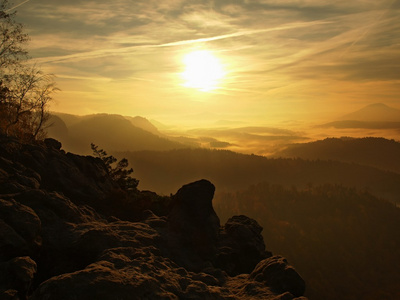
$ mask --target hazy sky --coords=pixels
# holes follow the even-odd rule
[[[164,120],[177,120],[194,119],[197,114],[207,118],[261,121],[266,123],[278,116],[282,120],[294,118],[301,120],[311,116],[326,117],[331,113],[333,117],[379,101],[400,109],[400,0],[336,0],[227,0],[213,1],[195,0],[191,1],[171,0],[106,0],[85,1],[69,0],[14,0],[19,21],[25,24],[25,28],[31,39],[29,47],[30,53],[46,72],[55,73],[60,91],[56,96],[56,101],[52,108],[57,111],[78,114],[103,112],[142,116]],[[184,59],[190,52],[205,50],[220,62],[223,72],[214,90],[202,91],[186,85],[182,74],[185,70]]]

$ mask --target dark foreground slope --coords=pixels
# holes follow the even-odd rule
[[[105,167],[100,159],[67,154],[60,150],[60,144],[54,140],[47,140],[42,144],[28,145],[0,136],[0,299],[233,299],[301,299],[305,289],[304,281],[282,256],[273,256],[266,250],[261,233],[262,229],[256,221],[244,216],[231,217],[222,227],[212,205],[215,186],[204,179],[184,186],[172,197],[160,197],[153,192],[123,191],[109,177]]]

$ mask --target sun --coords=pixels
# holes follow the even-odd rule
[[[219,84],[221,80],[225,75],[222,65],[220,61],[211,51],[203,50],[198,50],[190,53],[185,56],[183,61],[185,66],[185,71],[181,74],[185,82],[184,86],[197,89],[203,91],[209,91],[217,89]]]

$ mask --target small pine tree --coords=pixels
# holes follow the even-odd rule
[[[107,171],[110,176],[122,189],[127,190],[134,190],[138,187],[139,181],[131,176],[133,172],[132,168],[128,169],[129,161],[125,158],[124,158],[117,162],[117,160],[113,155],[108,155],[106,151],[102,149],[99,149],[97,145],[91,143],[91,148],[93,152],[94,156],[99,157],[104,163],[107,169]]]

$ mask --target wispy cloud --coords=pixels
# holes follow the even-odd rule
[[[143,101],[134,107],[145,107],[143,99],[155,99],[156,105],[148,105],[160,111],[181,110],[190,107],[188,98],[199,104],[212,101],[198,101],[199,96],[185,90],[179,81],[180,56],[198,47],[208,48],[219,54],[226,67],[228,75],[220,89],[213,93],[215,105],[236,101],[236,105],[228,105],[229,109],[237,108],[240,113],[247,110],[268,111],[271,105],[282,109],[305,110],[347,101],[373,101],[382,97],[393,103],[400,93],[398,82],[400,58],[400,8],[396,0],[373,1],[369,0],[341,1],[291,0],[205,1],[168,0],[164,1],[148,0],[85,1],[73,0],[43,0],[39,1],[24,1],[18,4],[20,17],[32,39],[31,52],[35,60],[55,73],[63,74],[61,82],[68,81],[67,89],[74,79],[81,87],[88,81],[88,85],[107,101],[113,93],[103,81],[112,82],[112,88],[119,91],[120,98],[129,97],[133,92]]]
[[[326,21],[313,21],[311,22],[291,23],[276,27],[270,28],[251,30],[244,31],[227,34],[212,37],[181,41],[162,44],[156,46],[160,47],[177,46],[197,43],[201,43],[219,40],[232,38],[237,37],[257,34],[283,30],[319,25],[331,23]]]
[[[7,13],[12,11],[24,4],[30,1],[31,0],[26,0],[22,2],[16,5],[15,5],[9,9],[5,11],[7,12]]]
[[[105,49],[83,52],[69,55],[48,57],[37,59],[38,62],[42,63],[78,60],[89,58],[98,58],[110,55],[127,54],[139,49],[147,48],[168,47],[180,46],[185,45],[203,43],[244,36],[253,35],[275,31],[285,30],[327,24],[331,23],[328,21],[311,21],[313,22],[290,23],[278,27],[243,31],[211,37],[177,41],[160,44],[150,44],[133,46],[116,48]]]

